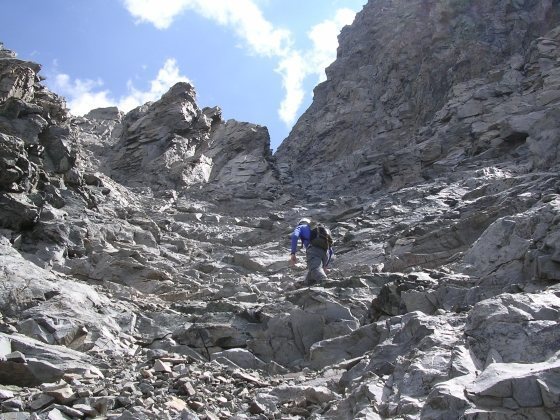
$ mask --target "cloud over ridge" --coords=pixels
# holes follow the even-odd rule
[[[121,0],[123,5],[137,23],[148,23],[160,30],[165,30],[171,27],[175,19],[182,13],[193,12],[219,25],[230,29],[240,41],[247,53],[276,60],[275,72],[280,76],[284,95],[277,109],[279,119],[289,128],[293,124],[308,92],[304,89],[304,81],[311,76],[319,82],[326,79],[324,69],[336,58],[337,36],[343,26],[352,23],[356,12],[346,8],[338,9],[332,19],[326,20],[310,28],[307,33],[312,45],[307,51],[296,47],[293,33],[285,28],[277,27],[266,18],[254,0]],[[126,96],[114,98],[109,90],[105,88],[102,80],[72,80],[67,74],[59,74],[54,77],[54,87],[68,98],[68,104],[73,114],[82,115],[94,108],[116,105],[123,111],[127,111],[146,102],[157,100],[176,82],[189,80],[187,76],[181,74],[177,61],[170,57],[162,66],[146,91],[138,90],[129,79],[127,86]]]
[[[54,78],[54,89],[67,97],[68,101],[68,105],[74,115],[84,115],[92,109],[101,107],[116,106],[121,110],[127,112],[138,106],[142,105],[148,102],[156,101],[176,83],[181,81],[191,83],[189,79],[185,76],[180,74],[179,68],[174,58],[168,58],[158,72],[155,78],[151,81],[149,90],[145,91],[138,90],[134,85],[130,79],[127,83],[127,95],[117,98],[113,98],[109,90],[98,90],[103,88],[104,84],[102,80],[84,80],[78,79],[72,80],[69,75],[61,73],[57,74]]]

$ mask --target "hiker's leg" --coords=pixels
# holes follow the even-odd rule
[[[309,285],[310,285],[314,284],[317,280],[316,279],[315,271],[316,273],[317,268],[320,264],[320,260],[315,256],[310,254],[307,254],[307,265],[308,271],[305,279],[305,283]]]
[[[307,259],[307,264],[308,272],[306,278],[306,284],[312,284],[319,283],[325,281],[327,277],[323,269],[323,257],[324,251],[318,248],[312,246],[307,249],[306,257]]]
[[[321,266],[309,271],[307,278],[308,278],[308,283],[311,284],[322,283],[327,280],[327,278],[326,274]]]

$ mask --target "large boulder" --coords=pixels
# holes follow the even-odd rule
[[[503,416],[511,416],[522,415],[526,418],[537,419],[556,416],[560,401],[558,385],[560,378],[560,363],[557,355],[548,360],[538,363],[529,364],[519,363],[495,363],[491,365],[466,388],[466,397],[479,407],[465,411],[465,415],[484,416],[491,418],[497,418],[498,412]]]
[[[560,327],[557,322],[560,311],[560,299],[555,293],[542,293],[540,294],[504,294],[491,299],[485,300],[475,305],[469,313],[465,329],[470,349],[482,364],[489,363],[494,360],[507,363],[529,363],[542,362],[550,358],[557,349],[557,340],[560,333]]]
[[[547,195],[534,206],[527,210],[514,215],[498,219],[483,232],[477,240],[464,255],[459,267],[464,271],[482,279],[487,290],[492,288],[503,289],[513,285],[522,285],[552,281],[556,282],[560,280],[560,264],[558,244],[557,240],[559,233],[557,228],[558,218],[560,214],[560,201],[557,194]]]
[[[56,382],[66,374],[74,374],[84,376],[91,375],[103,377],[102,373],[95,365],[95,359],[73,350],[58,346],[52,346],[18,334],[9,335],[4,333],[0,333],[0,341],[9,344],[2,352],[3,360],[0,361],[0,384],[7,385],[15,385],[29,387],[37,386],[46,382]],[[9,346],[10,351],[6,351]]]

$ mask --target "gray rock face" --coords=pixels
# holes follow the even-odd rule
[[[555,2],[526,1],[513,3],[493,2],[371,1],[357,15],[353,26],[344,29],[339,38],[338,58],[327,70],[327,80],[315,89],[314,100],[275,155],[284,178],[311,189],[311,180],[323,179],[323,188],[337,193],[350,184],[356,190],[371,192],[387,188],[397,189],[440,174],[464,165],[474,156],[510,161],[510,153],[529,153],[534,164],[543,168],[557,163],[555,147],[545,158],[538,150],[550,149],[549,138],[557,136],[558,128],[553,104],[557,102],[556,63],[558,38],[556,30],[550,32],[558,23],[558,9]]]
[[[179,83],[159,100],[124,114],[115,108],[97,109],[78,119],[67,115],[63,100],[41,86],[38,65],[19,60],[14,53],[0,47],[0,418],[109,418],[134,419],[303,418],[350,419],[557,418],[559,413],[560,181],[558,174],[560,22],[558,1],[469,2],[371,1],[341,35],[339,57],[328,70],[328,80],[317,88],[314,102],[274,157],[270,154],[267,129],[253,124],[222,120],[219,108],[198,109],[192,85]],[[288,263],[289,236],[295,222],[305,215],[330,226],[335,239],[335,257],[324,284],[304,287],[305,263],[301,252],[294,267]],[[320,179],[324,188],[311,187],[311,179]]]

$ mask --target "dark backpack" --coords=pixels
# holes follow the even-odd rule
[[[326,227],[320,224],[319,223],[316,227],[311,229],[310,244],[317,247],[321,248],[325,250],[329,249],[333,245],[333,241],[330,230]]]

